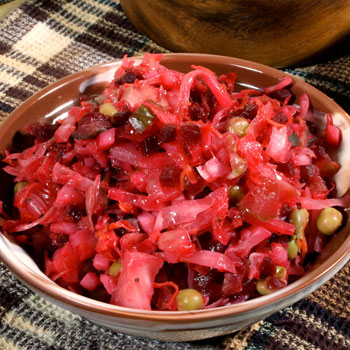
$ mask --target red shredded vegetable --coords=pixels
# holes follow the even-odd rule
[[[219,78],[207,68],[196,66],[187,74],[168,69],[160,64],[161,55],[146,54],[140,66],[125,58],[109,86],[98,96],[82,96],[80,105],[72,108],[67,118],[53,125],[40,121],[25,128],[35,139],[34,144],[21,152],[15,151],[16,145],[6,152],[4,171],[13,176],[16,184],[12,203],[0,204],[3,217],[2,229],[11,234],[36,257],[48,276],[62,286],[92,298],[127,307],[149,310],[177,310],[182,290],[196,289],[203,298],[200,307],[205,308],[227,305],[259,296],[259,285],[265,281],[272,292],[283,287],[303,274],[310,253],[321,252],[326,241],[316,227],[317,217],[323,208],[349,206],[349,197],[332,198],[334,187],[332,176],[341,168],[327,153],[328,148],[338,148],[341,142],[341,130],[334,125],[331,115],[325,116],[325,129],[321,130],[304,118],[312,113],[311,102],[305,93],[300,96],[299,105],[293,105],[292,79],[287,77],[273,86],[256,89],[237,91],[235,73],[222,74]],[[308,210],[309,222],[300,233],[290,218],[292,212],[301,209]],[[292,256],[287,249],[291,240],[296,242],[297,252]],[[5,209],[13,206],[11,216]]]

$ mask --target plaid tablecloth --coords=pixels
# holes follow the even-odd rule
[[[229,336],[189,343],[169,343],[136,338],[111,331],[98,326],[81,317],[59,308],[30,291],[19,282],[0,261],[0,349],[24,349],[28,350],[43,349],[80,349],[164,349],[181,350],[208,349],[255,350],[280,349],[323,350],[330,349],[345,350],[350,348],[350,262],[332,280],[308,297],[292,306],[278,312],[264,320]],[[0,22],[0,119],[4,118],[27,98],[45,86],[68,74],[112,59],[121,58],[124,54],[133,55],[145,52],[166,52],[166,50],[137,32],[127,19],[118,1],[102,0],[32,0],[25,3]],[[306,80],[336,100],[345,110],[350,111],[350,51],[346,50],[339,56],[314,65],[286,70]]]

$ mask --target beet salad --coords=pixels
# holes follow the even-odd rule
[[[16,141],[5,154],[3,170],[15,178],[12,203],[2,203],[2,231],[11,234],[40,265],[47,276],[64,288],[91,298],[121,306],[147,310],[195,310],[229,305],[274,292],[299,278],[322,250],[329,236],[336,233],[346,221],[343,208],[349,206],[349,197],[335,198],[335,185],[332,179],[341,166],[329,156],[329,150],[336,150],[341,142],[341,131],[333,123],[332,116],[324,114],[324,127],[312,122],[313,110],[307,95],[302,93],[296,104],[292,89],[292,79],[287,76],[276,85],[259,89],[240,89],[235,72],[219,75],[204,67],[194,65],[189,73],[174,71],[161,65],[161,55],[146,54],[140,65],[125,57],[109,85],[100,95],[81,96],[79,105],[70,109],[67,117],[54,123],[41,120],[28,125],[22,133],[30,142],[24,150]]]

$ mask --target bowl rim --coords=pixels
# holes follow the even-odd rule
[[[128,319],[132,319],[162,322],[166,322],[171,324],[188,323],[195,321],[204,321],[227,317],[255,310],[265,305],[271,305],[285,300],[292,295],[309,288],[314,283],[325,278],[329,279],[333,275],[332,271],[344,264],[350,256],[350,234],[334,253],[324,262],[294,282],[274,293],[239,303],[216,308],[191,311],[165,311],[133,309],[101,302],[72,292],[61,287],[53,282],[34,274],[32,270],[26,266],[21,266],[12,259],[12,252],[0,251],[0,257],[14,274],[30,288],[34,289],[62,303],[94,313],[102,314],[106,316],[116,316]],[[345,116],[350,125],[350,118],[344,110],[329,97],[311,85],[292,75],[265,65],[237,58],[217,55],[182,53],[163,54],[162,64],[180,60],[188,62],[192,59],[202,60],[204,64],[208,59],[227,66],[240,67],[279,79],[286,77],[291,77],[293,81],[293,88],[297,87],[306,92],[312,101],[315,95],[321,96],[328,108]],[[121,64],[122,58],[103,63],[69,75],[47,86],[27,99],[7,117],[1,124],[2,129],[18,115],[22,115],[27,109],[52,91],[69,84],[83,75],[93,76],[117,67]],[[129,57],[139,63],[144,55]]]

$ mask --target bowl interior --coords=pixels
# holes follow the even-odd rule
[[[349,254],[350,247],[349,224],[344,229],[332,238],[316,264],[303,276],[295,282],[275,293],[239,304],[211,310],[202,310],[195,312],[180,312],[178,317],[174,317],[174,313],[155,311],[143,311],[124,308],[99,302],[70,292],[58,286],[44,275],[29,256],[8,237],[2,236],[0,240],[0,253],[3,260],[17,276],[29,286],[63,302],[92,311],[111,315],[122,315],[130,318],[141,317],[158,320],[163,319],[169,322],[176,322],[194,319],[215,318],[231,314],[245,312],[269,303],[277,303],[290,297],[303,290],[310,291],[309,287],[317,281],[323,281],[322,278],[330,271],[339,269]],[[61,80],[49,86],[30,98],[11,114],[0,126],[0,149],[1,153],[9,146],[16,131],[20,130],[30,122],[42,118],[56,119],[65,117],[71,107],[75,105],[82,94],[96,94],[109,84],[113,77],[115,70],[121,65],[121,61],[116,61],[97,66],[82,72],[76,73]],[[219,74],[231,72],[237,72],[237,84],[242,88],[261,88],[275,84],[288,74],[269,67],[247,61],[228,57],[194,54],[170,54],[163,57],[162,64],[169,68],[185,72],[189,71],[192,65],[200,65],[205,66]],[[293,78],[294,83],[291,89],[297,98],[305,91],[308,95],[314,109],[327,113],[331,113],[334,119],[334,123],[343,131],[343,143],[336,155],[337,159],[342,166],[335,179],[338,187],[338,196],[346,193],[350,187],[350,155],[345,151],[350,148],[350,118],[335,102],[313,87],[298,79]],[[140,62],[142,58],[135,58],[135,62]],[[6,189],[11,186],[1,186]]]

